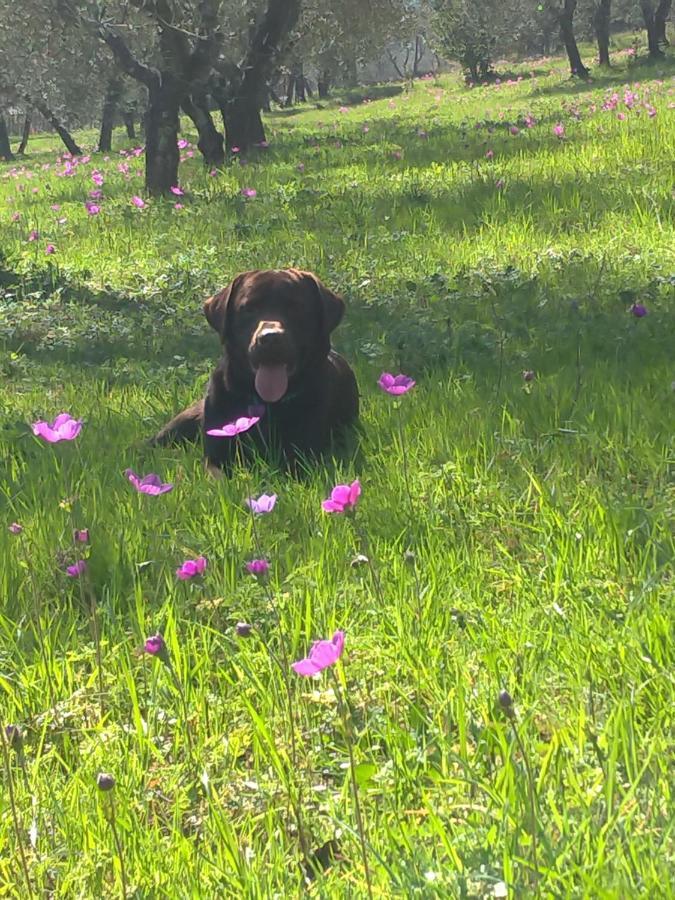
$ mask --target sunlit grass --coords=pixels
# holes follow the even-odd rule
[[[672,488],[668,470],[673,413],[673,88],[667,71],[618,69],[579,90],[566,82],[560,60],[553,71],[513,85],[466,89],[451,75],[384,99],[270,116],[270,149],[211,178],[195,157],[180,168],[185,197],[132,207],[143,181],[96,157],[69,179],[54,176],[54,139],[32,139],[24,165],[35,177],[0,171],[0,237],[10,271],[0,294],[0,504],[0,705],[2,723],[17,722],[25,733],[25,769],[13,753],[11,769],[33,890],[59,897],[120,895],[122,872],[96,773],[113,773],[116,819],[130,892],[136,896],[299,896],[304,880],[294,799],[313,851],[335,838],[342,857],[315,883],[317,896],[366,896],[349,782],[348,753],[329,677],[291,680],[297,744],[293,760],[285,685],[273,656],[300,659],[314,640],[345,629],[344,673],[376,896],[489,896],[505,881],[511,897],[534,895],[531,809],[525,766],[511,724],[496,704],[500,689],[509,690],[536,785],[538,882],[544,896],[667,897],[672,866]],[[201,389],[218,349],[201,316],[202,297],[243,268],[288,264],[310,267],[347,296],[348,315],[335,340],[355,364],[363,396],[362,451],[295,481],[262,464],[218,483],[205,475],[197,449],[149,451],[142,440]],[[9,896],[27,896],[5,792],[0,820],[0,883]],[[63,410],[85,419],[82,435],[73,444],[41,445],[28,424]],[[364,487],[355,522],[320,512],[331,485],[359,477]],[[624,79],[648,96],[658,115],[600,109]],[[66,578],[60,551],[74,561],[72,530],[87,526],[92,534],[85,580]],[[122,474],[128,466],[175,483],[161,498],[138,495]],[[411,373],[418,385],[398,402],[377,389],[382,369]],[[158,629],[166,638],[176,677],[137,649]],[[262,491],[279,493],[276,510],[253,525],[243,500]],[[106,174],[101,215],[89,217],[84,206],[95,166]],[[175,568],[202,553],[210,561],[203,580],[179,582]],[[243,568],[261,549],[272,564],[269,592]],[[102,671],[97,671],[92,610],[101,633]],[[236,638],[239,621],[255,625],[254,637]],[[351,562],[366,551],[377,575]],[[635,299],[649,308],[642,320],[628,312]],[[402,478],[405,448],[414,513]],[[405,442],[401,447],[395,403],[400,402]]]

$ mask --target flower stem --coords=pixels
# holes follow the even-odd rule
[[[127,884],[123,850],[117,827],[114,802],[111,797],[110,802],[109,813],[106,817],[110,825],[120,866],[120,870],[122,893],[123,900],[127,897]]]
[[[538,863],[537,828],[537,814],[536,793],[533,774],[530,765],[529,759],[519,733],[520,732],[516,724],[515,715],[510,717],[514,735],[519,749],[525,765],[527,778],[531,820],[532,848],[532,861],[535,874],[535,880],[538,881],[540,875]]]
[[[5,766],[9,797],[14,829],[19,852],[20,861],[29,895],[31,898],[34,896],[22,839],[20,822],[15,798],[10,756],[10,750],[4,724],[0,724],[0,731],[2,746],[3,761]]]
[[[368,897],[372,900],[373,894],[370,870],[368,861],[366,833],[361,809],[356,771],[348,714],[351,718],[351,710],[346,700],[346,694],[343,694],[338,678],[335,672],[331,670],[338,702],[344,738],[348,749],[350,769],[350,777],[361,852],[367,887]]]

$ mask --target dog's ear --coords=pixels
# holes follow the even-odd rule
[[[217,293],[204,300],[203,309],[206,318],[212,328],[217,331],[221,338],[224,337],[226,320],[228,307],[230,303],[236,295],[247,273],[243,273],[235,277],[227,286]]]
[[[344,316],[345,306],[343,299],[330,289],[326,287],[320,279],[311,272],[299,270],[293,270],[304,280],[311,281],[313,288],[317,293],[323,309],[324,324],[327,334],[330,334],[339,324]]]

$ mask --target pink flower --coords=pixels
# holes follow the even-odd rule
[[[340,114],[341,113],[345,113],[349,112],[349,108],[345,106],[341,106],[339,109]]]
[[[231,147],[231,152],[234,154],[236,154],[240,152],[240,148],[238,146],[235,146]]]
[[[354,509],[361,494],[361,486],[359,480],[355,480],[351,485],[341,484],[336,485],[332,490],[330,498],[322,502],[322,508],[325,512],[334,513],[332,512],[340,513],[349,512]]]
[[[66,573],[69,577],[76,578],[83,574],[87,570],[87,565],[85,560],[79,560],[73,565],[66,567]]]
[[[89,543],[89,531],[88,527],[83,529],[78,529],[74,530],[73,534],[73,538],[75,542],[84,543]]]
[[[403,155],[402,151],[398,150],[394,150],[396,151],[392,151],[392,157],[397,160],[401,160],[403,156]]]
[[[85,206],[89,215],[92,216],[99,214],[100,210],[100,206],[96,204],[87,202]]]
[[[505,181],[502,177],[495,182],[495,186],[498,190],[504,188],[505,184]]]
[[[56,249],[54,245],[50,243],[46,245],[45,249],[45,253],[48,255],[53,255],[56,251]]]
[[[242,188],[241,195],[247,198],[253,198],[257,196],[257,191],[252,188]]]
[[[380,376],[378,383],[379,387],[386,392],[392,395],[401,395],[406,393],[414,386],[416,382],[408,376],[401,374],[395,376],[386,372]]]
[[[140,196],[134,195],[131,199],[132,204],[136,207],[140,209],[145,207],[145,202]]]
[[[128,468],[124,473],[128,479],[138,492],[154,496],[170,492],[173,488],[173,483],[163,483],[157,474],[151,473],[142,477],[136,474],[132,469]]]
[[[270,565],[268,561],[264,559],[255,559],[246,563],[246,568],[249,573],[255,575],[264,575],[269,571]]]
[[[21,217],[21,216],[20,212],[14,212],[11,217],[11,222],[16,222],[20,221]]]
[[[38,231],[34,229],[30,231],[30,232],[27,240],[30,242],[34,242],[38,240],[40,235]]]
[[[299,163],[296,168],[297,168],[297,171],[302,173],[303,172],[305,171],[305,167],[304,163]]]
[[[35,436],[39,436],[49,443],[55,443],[65,440],[69,441],[75,439],[80,433],[82,426],[82,421],[74,419],[67,413],[61,413],[56,417],[51,425],[42,419],[32,424],[32,430]]]
[[[488,149],[485,154],[485,157],[489,160],[491,160],[494,156],[494,151],[490,149]]]
[[[103,193],[100,189],[96,189],[94,190],[90,190],[89,193],[90,198],[91,198],[95,200],[101,199],[103,197]]]
[[[269,513],[274,509],[277,499],[277,494],[266,495],[268,494],[263,494],[258,498],[249,497],[246,501],[247,506],[256,514],[265,514]]]
[[[178,186],[172,186],[170,189],[173,194],[177,196],[181,196],[184,195],[184,191]]]
[[[167,646],[161,633],[156,633],[155,635],[148,637],[144,643],[143,650],[146,653],[154,657],[158,657],[163,662],[168,665],[169,661],[169,658]]]
[[[262,149],[266,149],[269,148],[269,143],[267,140],[263,140],[258,142],[254,145]]]
[[[533,382],[536,376],[534,370],[524,370],[522,373],[523,380],[527,383]]]
[[[515,125],[511,125],[509,129],[510,133],[515,136],[519,134],[519,130],[517,126]]]
[[[553,131],[554,135],[560,139],[562,139],[565,135],[565,129],[563,123],[558,123],[554,126]]]
[[[173,208],[179,210],[184,208],[184,205],[181,203],[175,203]]]
[[[261,416],[253,416],[249,417],[240,417],[235,420],[225,424],[220,428],[216,428],[207,430],[207,434],[214,437],[234,437],[247,431],[256,425],[260,420]]]
[[[366,125],[364,125],[362,129],[363,134],[364,133],[368,133],[369,131],[369,127]]]
[[[635,318],[641,318],[648,315],[648,310],[643,304],[638,302],[634,302],[630,308],[630,311]]]
[[[207,559],[203,556],[201,556],[196,559],[184,561],[182,565],[176,571],[176,576],[181,580],[188,580],[202,574],[205,570],[207,566]]]
[[[104,179],[102,173],[98,171],[94,171],[92,174],[92,180],[97,187],[101,187],[104,183]]]
[[[188,147],[190,142],[185,139],[179,139],[177,142],[177,147],[180,149],[184,149]]]
[[[20,534],[23,530],[23,526],[16,522],[12,522],[8,527],[8,529],[12,534],[16,535]]]
[[[298,674],[304,676],[312,676],[335,664],[343,652],[345,639],[344,632],[337,630],[330,640],[321,640],[314,643],[307,657],[292,664],[293,670]]]

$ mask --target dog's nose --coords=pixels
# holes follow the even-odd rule
[[[256,336],[256,343],[262,348],[274,347],[284,341],[284,332],[280,327],[272,325],[261,327]]]

